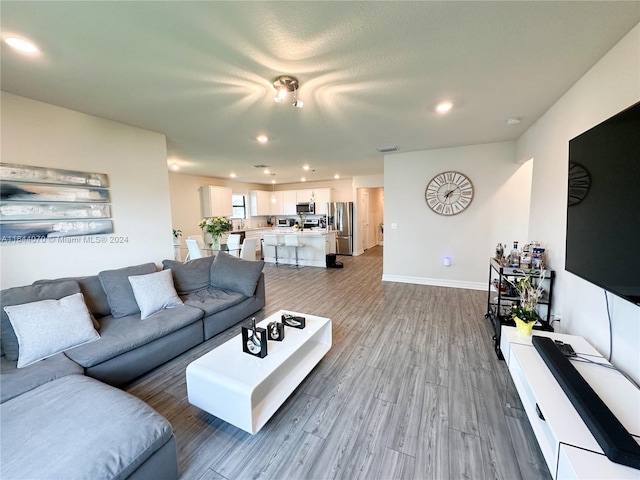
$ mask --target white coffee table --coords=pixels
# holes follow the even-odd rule
[[[264,328],[269,322],[280,321],[283,312],[306,317],[306,328],[300,329],[285,326],[285,338],[282,342],[268,341],[268,355],[262,359],[243,352],[241,333],[189,364],[186,370],[187,391],[189,403],[252,434],[257,433],[330,349],[332,344],[332,325],[330,319],[297,312],[280,310],[256,325]]]

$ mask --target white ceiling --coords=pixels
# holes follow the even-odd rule
[[[0,7],[3,38],[10,34],[26,36],[39,45],[41,55],[25,57],[2,45],[1,86],[5,91],[161,133],[167,136],[169,163],[178,163],[183,173],[222,177],[236,172],[238,181],[287,183],[300,181],[303,163],[316,170],[306,177],[315,180],[383,173],[383,156],[375,147],[398,145],[402,152],[516,139],[640,20],[640,2],[595,1],[405,2],[244,2],[181,1],[116,2],[2,1]],[[299,97],[306,103],[303,109],[273,102],[273,78],[282,74],[295,75],[300,81]],[[434,113],[434,106],[444,98],[456,104],[446,116]],[[269,164],[276,177],[266,175],[253,164]],[[504,123],[508,117],[520,117],[522,122],[514,127]],[[264,146],[254,138],[264,132],[271,140]]]

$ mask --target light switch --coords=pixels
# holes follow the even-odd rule
[[[391,223],[391,229],[396,230],[398,228],[398,224],[396,223]]]

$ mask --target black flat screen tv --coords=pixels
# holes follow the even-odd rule
[[[569,167],[565,269],[570,272],[640,307],[640,106],[639,102],[569,141]]]

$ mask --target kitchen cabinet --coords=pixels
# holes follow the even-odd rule
[[[272,214],[272,205],[270,192],[267,191],[255,190],[250,191],[250,196],[251,216],[267,216]]]
[[[232,203],[232,189],[228,187],[212,186],[207,185],[199,187],[201,201],[202,215],[203,217],[232,216],[233,212]]]
[[[284,210],[283,191],[267,191],[255,190],[250,192],[251,216],[258,216],[279,215],[288,214]],[[295,202],[293,202],[291,209],[292,213],[295,214]]]
[[[282,206],[281,215],[296,215],[297,192],[293,190],[287,190],[285,191],[281,191],[282,197]]]
[[[282,196],[282,191],[269,191],[270,203],[270,215],[282,215],[283,211]]]
[[[327,203],[332,201],[331,188],[321,188],[319,189],[314,189],[315,205],[315,213],[318,215],[327,215]]]
[[[296,202],[299,203],[310,203],[313,190],[311,189],[305,189],[303,190],[296,190]]]

